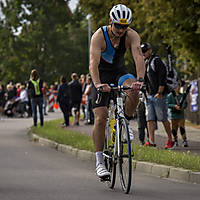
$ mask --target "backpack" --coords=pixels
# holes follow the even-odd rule
[[[165,61],[162,60],[163,63],[166,68],[166,77],[168,93],[172,91],[173,89],[177,87],[178,83],[178,74],[175,69],[171,64],[171,62],[168,63],[170,64],[166,64]],[[155,71],[155,65],[154,63],[157,58],[160,58],[157,56],[155,56],[152,60],[150,64],[152,70]],[[168,56],[168,60],[169,62],[169,58]]]

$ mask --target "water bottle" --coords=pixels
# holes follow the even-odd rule
[[[114,102],[115,101],[111,100],[110,105],[110,127],[111,139],[114,144],[115,142],[115,138],[116,132],[115,127],[116,123],[115,114],[115,107]]]

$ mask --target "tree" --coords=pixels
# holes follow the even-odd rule
[[[160,0],[138,0],[136,1],[126,0],[119,1],[132,9],[133,13],[133,22],[131,25],[140,35],[143,42],[147,41],[153,44],[156,50],[158,50],[161,55],[166,56],[166,46],[170,45],[176,57],[178,65],[177,68],[179,68],[186,62],[191,75],[193,74],[193,78],[196,78],[200,76],[200,65],[199,67],[200,59],[199,55],[200,37],[200,0],[173,0],[175,1],[167,0],[166,1]],[[109,1],[91,0],[80,0],[80,5],[83,10],[86,14],[90,13],[92,17],[93,24],[97,27],[108,23],[109,12],[113,5],[120,3],[114,0]],[[127,63],[130,64],[130,58],[131,57],[127,56]]]
[[[0,74],[0,79],[6,82],[11,79],[22,82],[29,79],[29,74],[33,67],[37,69],[44,80],[48,82],[56,81],[60,75],[65,75],[69,78],[73,71],[78,72],[87,73],[88,68],[87,31],[86,20],[84,15],[83,15],[77,10],[74,17],[69,9],[66,1],[53,0],[51,1],[45,0],[41,1],[33,0],[7,0],[6,4],[2,4],[2,11],[4,14],[5,18],[1,20],[1,28],[3,31],[0,35],[0,39],[6,41],[0,47],[0,51],[4,52],[1,56],[1,63],[0,65],[4,72]],[[19,27],[21,28],[21,32],[17,34],[16,33]],[[79,29],[80,32],[76,31]]]

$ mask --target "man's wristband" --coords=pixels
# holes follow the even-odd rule
[[[162,92],[158,92],[159,95],[162,95],[164,93]]]
[[[141,77],[140,76],[137,80],[137,81],[142,82],[144,82],[144,79]]]

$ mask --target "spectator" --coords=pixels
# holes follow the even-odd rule
[[[31,72],[30,76],[30,80],[28,84],[28,90],[30,94],[31,99],[31,103],[33,114],[33,118],[34,126],[37,126],[37,106],[39,107],[40,119],[40,124],[42,127],[44,122],[43,109],[43,97],[42,90],[43,82],[39,77],[39,75],[36,69],[33,69]]]
[[[93,100],[92,89],[93,85],[92,83],[92,79],[90,75],[87,75],[86,81],[87,83],[86,89],[84,94],[86,95],[86,119],[85,123],[88,124],[89,124],[93,125],[94,123],[94,115],[92,107],[92,98]]]
[[[61,85],[59,86],[57,98],[57,102],[59,103],[61,110],[63,113],[65,122],[62,125],[63,128],[69,126],[69,120],[70,104],[70,93],[68,84],[66,82],[66,78],[63,76],[62,75],[60,79]]]
[[[9,85],[13,86],[12,87],[13,92],[14,94],[14,98],[18,97],[17,96],[17,90],[16,86],[13,81],[10,81]]]
[[[20,88],[20,100],[19,104],[20,112],[21,116],[19,116],[23,118],[24,117],[24,113],[26,109],[26,105],[28,104],[28,95],[27,90],[26,90],[24,85],[21,85]]]
[[[183,141],[183,145],[184,147],[188,147],[187,138],[186,136],[185,125],[184,110],[187,106],[187,101],[184,102],[182,107],[181,105],[180,107],[180,102],[183,96],[183,94],[178,91],[180,91],[181,83],[182,82],[179,82],[177,87],[174,89],[175,93],[171,92],[168,96],[167,100],[168,104],[169,112],[169,117],[171,121],[172,129],[172,134],[174,138],[175,143],[174,146],[178,146],[178,139],[177,132],[179,127],[180,129],[180,133],[182,137]]]
[[[28,110],[28,117],[32,117],[32,112],[31,99],[30,93],[31,92],[27,91],[28,94],[28,104],[27,102]],[[27,81],[25,82],[26,86],[26,88],[28,91],[28,85],[29,81]]]
[[[141,145],[144,145],[145,143],[145,129],[147,132],[147,137],[148,135],[147,123],[146,119],[145,110],[146,110],[145,108],[145,104],[144,100],[145,102],[144,96],[142,92],[140,92],[139,97],[139,103],[136,110],[137,120],[138,126],[138,130],[139,138]]]
[[[83,94],[81,103],[81,107],[83,114],[83,120],[86,120],[86,113],[85,112],[86,108],[86,104],[84,92],[85,92],[87,84],[86,82],[86,78],[84,74],[81,74],[80,78],[80,82],[82,87],[82,94]]]
[[[7,85],[7,90],[5,94],[6,100],[7,101],[13,101],[15,98],[15,92],[12,85],[10,84]]]
[[[17,97],[20,97],[21,88],[20,90],[21,83],[17,83],[16,85],[17,93]]]
[[[71,83],[70,81],[69,84],[70,91],[71,97],[71,104],[70,109],[72,113],[74,112],[75,117],[75,121],[74,125],[79,125],[80,113],[80,107],[82,96],[82,88],[80,82],[78,80],[78,75],[76,73],[72,73],[71,77],[72,79]]]
[[[151,45],[148,43],[144,43],[141,45],[142,51],[142,52],[146,61],[146,68],[145,81],[147,86],[147,90],[148,94],[146,103],[147,117],[147,124],[149,136],[149,141],[145,142],[145,146],[156,146],[155,141],[155,134],[154,136],[155,128],[155,124],[156,120],[161,121],[163,124],[168,137],[168,140],[165,146],[165,149],[169,149],[173,147],[174,143],[172,140],[172,136],[171,131],[170,124],[168,120],[167,111],[167,101],[166,103],[167,97],[166,76],[166,68],[164,64],[160,58],[154,54],[153,53]]]
[[[48,91],[46,82],[43,82],[42,92],[43,94],[43,107],[44,115],[47,115],[47,112],[46,111],[48,98],[47,93]]]
[[[4,112],[5,100],[5,92],[4,87],[1,83],[0,85],[0,118],[1,120],[1,116],[2,116]]]
[[[15,94],[16,94],[14,89],[13,86],[14,85],[8,84],[7,87],[7,89],[5,93],[5,97],[6,103],[4,109],[5,116],[6,114],[8,117],[12,117],[16,115],[16,111],[17,103],[19,102],[15,101]]]

